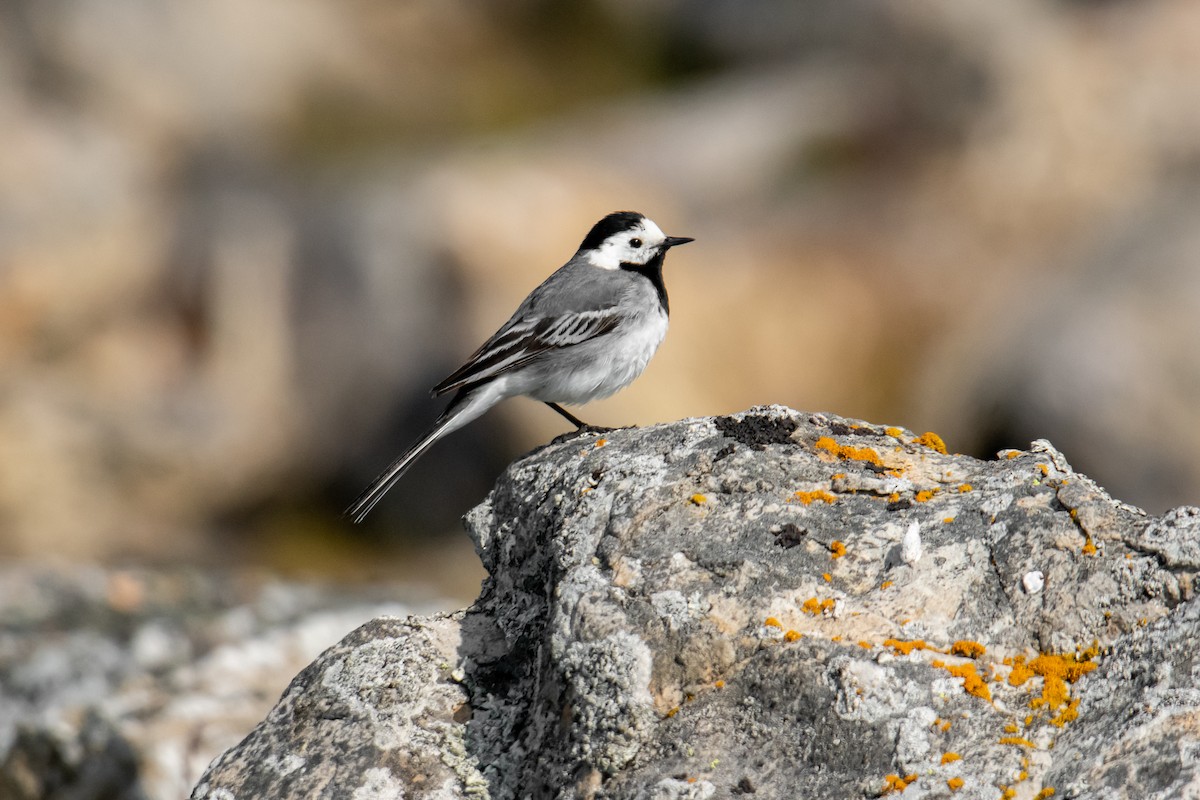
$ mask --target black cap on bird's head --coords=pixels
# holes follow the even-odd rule
[[[638,226],[646,219],[644,215],[631,211],[618,211],[607,215],[593,226],[581,244],[579,250],[593,250],[599,248],[609,237]]]

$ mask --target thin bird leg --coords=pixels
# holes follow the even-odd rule
[[[592,427],[571,414],[556,403],[550,402],[545,402],[546,405],[555,411],[579,429],[591,429]]]

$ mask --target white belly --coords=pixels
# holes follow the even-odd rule
[[[651,312],[594,341],[556,353],[542,365],[536,380],[532,380],[524,393],[539,401],[569,404],[580,404],[609,396],[628,385],[641,374],[665,337],[668,326],[668,317],[660,308],[656,307]]]

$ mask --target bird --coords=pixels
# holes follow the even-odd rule
[[[431,390],[434,397],[454,392],[450,402],[431,428],[372,482],[346,510],[345,515],[358,524],[432,444],[474,420],[504,399],[523,395],[546,404],[580,430],[590,427],[559,405],[575,405],[610,396],[638,378],[666,336],[670,307],[662,273],[665,255],[671,248],[694,241],[691,237],[666,236],[658,225],[639,212],[619,211],[607,215],[592,227],[573,256],[526,297],[513,314],[465,363]]]

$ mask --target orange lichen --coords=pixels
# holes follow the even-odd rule
[[[1019,732],[1019,729],[1017,725],[1013,723],[1009,723],[1004,726],[1004,733],[1015,734]]]
[[[933,498],[940,490],[936,489],[922,490],[917,492],[914,496],[914,500],[917,502],[926,502]]]
[[[898,502],[900,498],[900,494],[897,492],[893,492],[887,496],[887,501],[893,503]]]
[[[1037,463],[1037,467],[1044,477],[1048,477],[1050,470],[1049,465],[1042,463]]]
[[[832,578],[831,574],[829,573],[824,573],[823,572],[822,577],[826,582],[831,582]]]
[[[834,560],[840,558],[846,554],[847,550],[845,544],[837,540],[835,540],[830,543],[829,548],[831,552],[831,556]]]
[[[933,650],[930,646],[922,640],[903,641],[892,638],[884,640],[883,645],[890,648],[900,655],[908,655],[917,650]]]
[[[964,784],[964,780],[960,777],[955,777],[947,780],[947,785],[952,792],[956,792],[962,788]]]
[[[714,682],[714,687],[720,689],[725,687],[725,681],[720,679]]]
[[[792,642],[799,640],[803,636],[799,632],[789,629],[784,635],[785,641]]]
[[[886,589],[893,585],[894,581],[889,580],[881,582],[880,589]]]
[[[1007,683],[1013,686],[1020,686],[1034,677],[1041,677],[1043,681],[1041,693],[1030,701],[1030,708],[1045,708],[1059,713],[1050,721],[1060,727],[1078,717],[1078,701],[1069,701],[1068,683],[1072,684],[1098,666],[1092,660],[1100,651],[1097,643],[1088,648],[1075,654],[1042,654],[1027,662],[1024,656],[1005,658],[1003,663],[1011,668]]]
[[[1035,746],[1031,741],[1023,737],[1011,736],[1006,736],[999,739],[1000,744],[1034,748]]]
[[[949,524],[953,522],[955,518],[953,517],[946,517],[941,521],[945,524]]]
[[[600,438],[595,441],[594,446],[597,448],[604,447],[607,443],[607,439],[603,438]]]
[[[968,693],[990,702],[991,698],[990,691],[984,679],[978,673],[974,664],[970,663],[959,665],[950,665],[934,659],[932,666],[946,670],[950,675],[963,679],[963,689]]]
[[[902,777],[895,774],[889,774],[884,777],[884,786],[882,792],[884,795],[896,792],[903,792],[909,784],[915,782],[918,777],[916,774],[909,775]]]
[[[957,640],[951,646],[949,650],[950,654],[968,658],[977,659],[986,653],[986,647],[977,642],[969,640]]]
[[[945,765],[962,759],[960,754],[953,752],[945,752],[941,758],[941,764]]]
[[[915,442],[923,445],[944,455],[948,453],[944,442],[940,436],[933,432],[927,432],[914,440]]]
[[[837,501],[836,496],[825,490],[816,490],[812,491],[796,491],[793,496],[803,504],[809,505],[817,501],[833,504]]]
[[[1007,460],[1011,460],[1016,458],[1020,456],[1022,452],[1015,450],[1009,450],[1005,455]]]
[[[831,480],[836,480],[845,479],[848,475],[845,473],[836,473],[831,476]]]
[[[1034,796],[1034,800],[1046,800],[1055,794],[1055,789],[1051,787],[1045,787]]]
[[[782,628],[783,626],[777,618],[773,617],[767,617],[762,624],[766,627]]]
[[[1080,698],[1074,698],[1067,703],[1067,707],[1058,714],[1050,719],[1051,724],[1057,727],[1062,727],[1078,718],[1079,714],[1078,709],[1080,702]]]
[[[973,486],[968,483],[962,483],[957,488],[958,493],[967,493],[973,491]]]
[[[899,439],[903,434],[903,429],[896,427],[887,427],[884,432],[888,436]]]
[[[837,603],[832,599],[819,600],[815,596],[804,601],[801,606],[803,611],[811,615],[815,616],[828,611],[832,611]]]
[[[866,649],[870,650],[873,646],[869,641],[861,640],[857,643],[860,648]]]
[[[860,448],[839,444],[830,437],[824,436],[818,439],[814,445],[814,449],[824,450],[835,456],[844,460],[856,460],[874,464],[882,467],[882,462],[877,452],[870,448]]]
[[[692,495],[689,499],[692,504],[697,505],[702,505],[707,502],[707,498],[705,495],[698,493]]]
[[[1097,548],[1093,540],[1090,535],[1087,535],[1085,544],[1082,549],[1082,552],[1086,555],[1096,555],[1097,551]]]
[[[951,720],[941,720],[938,724],[939,729],[943,732],[949,731],[953,724]]]

